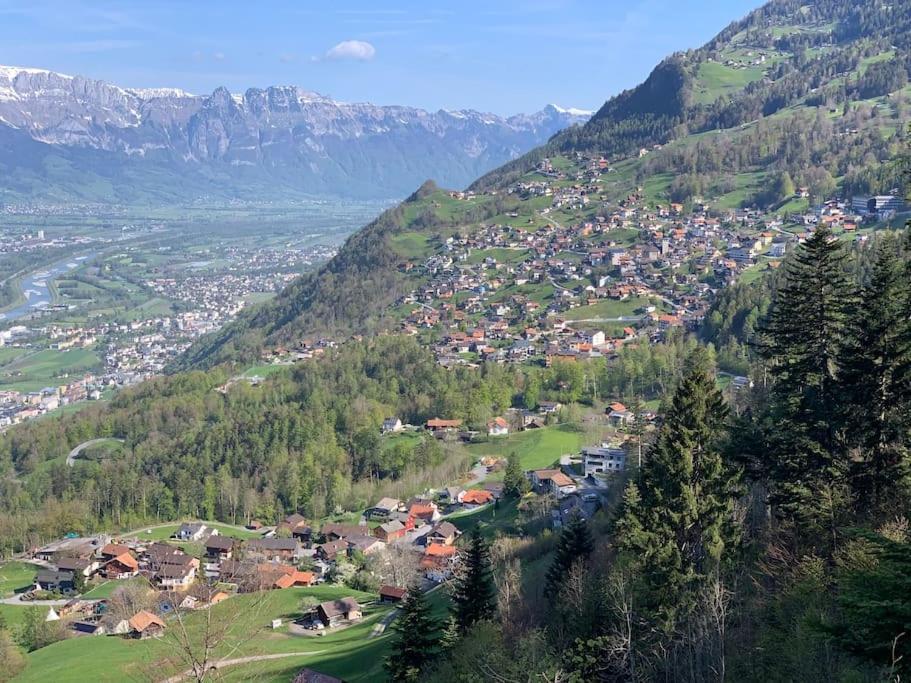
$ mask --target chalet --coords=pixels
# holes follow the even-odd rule
[[[205,524],[199,523],[183,523],[173,536],[179,540],[186,541],[198,541],[204,538],[207,533],[211,535],[219,534],[217,530],[208,528]]]
[[[397,499],[384,497],[375,505],[365,511],[365,515],[368,519],[375,520],[388,520],[392,514],[398,510],[402,503]]]
[[[155,571],[161,566],[166,563],[180,562],[180,559],[175,559],[186,555],[179,548],[165,543],[153,543],[146,549],[145,554],[146,562],[151,570]]]
[[[185,590],[191,586],[195,579],[198,566],[198,560],[191,558],[193,561],[181,564],[165,564],[160,567],[155,575],[155,580],[162,589],[179,590]]]
[[[139,571],[139,563],[129,550],[128,550],[106,562],[102,569],[104,576],[109,579],[120,579],[129,578],[137,575]]]
[[[290,532],[293,536],[298,530],[305,528],[309,528],[309,524],[306,518],[297,513],[289,515],[278,525],[277,530]]]
[[[125,553],[130,551],[130,548],[124,545],[112,543],[109,543],[102,547],[100,551],[100,556],[103,562],[109,561]]]
[[[577,487],[571,478],[559,470],[553,469],[546,469],[542,470],[536,470],[531,473],[531,479],[532,483],[537,490],[543,492],[550,493],[559,497],[575,492]]]
[[[398,520],[394,520],[383,523],[374,529],[374,536],[384,542],[389,543],[402,538],[406,535],[407,531],[405,524]]]
[[[399,418],[392,417],[390,418],[386,418],[383,423],[381,429],[382,434],[398,433],[404,430],[404,426]]]
[[[488,422],[488,435],[493,437],[506,436],[509,434],[509,429],[507,421],[502,417],[497,417]]]
[[[142,639],[153,637],[157,637],[163,634],[166,627],[164,623],[158,616],[147,611],[143,610],[134,615],[129,621],[129,632],[132,637]]]
[[[214,560],[230,559],[233,554],[236,540],[225,536],[218,535],[209,537],[205,544],[206,556]]]
[[[74,573],[71,571],[62,571],[42,567],[37,570],[36,583],[40,589],[50,591],[69,591],[74,589]]]
[[[362,615],[362,611],[360,606],[354,598],[348,597],[337,600],[329,601],[319,604],[316,609],[317,618],[327,627],[332,627],[337,626],[346,621],[355,621],[361,619]]]
[[[454,419],[449,420],[447,419],[434,418],[428,420],[425,424],[425,429],[432,431],[455,431],[463,424],[462,420]]]
[[[418,502],[416,501],[411,503],[408,509],[408,516],[414,520],[415,525],[422,523],[432,523],[438,520],[440,516],[438,509],[435,503],[431,502]]]
[[[322,537],[327,541],[339,540],[351,536],[363,535],[367,531],[366,528],[359,525],[336,523],[328,523],[323,525],[321,533]]]
[[[435,526],[425,537],[427,546],[435,544],[449,546],[453,544],[460,533],[455,525],[447,521],[443,521]]]
[[[285,573],[273,582],[273,588],[282,589],[298,586],[312,586],[316,581],[317,577],[315,573],[304,571],[295,571],[292,573]]]
[[[334,562],[339,553],[346,554],[349,546],[345,540],[341,539],[332,541],[316,546],[315,556],[320,559],[326,562]]]
[[[478,506],[487,504],[493,501],[494,497],[491,492],[481,489],[470,489],[461,494],[459,502],[467,506]]]
[[[368,536],[356,536],[345,538],[349,552],[359,552],[368,555],[378,552],[384,549],[386,545],[385,542],[374,536]]]
[[[557,402],[545,401],[539,401],[538,405],[538,409],[540,413],[545,415],[554,414],[558,412],[563,407],[561,403]]]
[[[625,405],[616,401],[610,405],[606,410],[609,422],[616,427],[625,426],[634,422],[635,416],[633,412],[627,409]]]
[[[397,603],[404,599],[408,591],[404,588],[387,585],[383,585],[379,591],[379,598],[381,603]]]
[[[91,557],[87,558],[75,557],[59,557],[56,564],[59,571],[69,571],[75,574],[78,573],[87,578],[95,571],[99,568],[99,563],[96,559]]]
[[[288,560],[296,558],[299,552],[300,548],[297,538],[283,538],[271,537],[273,538],[252,539],[245,542],[244,549],[249,554],[263,557],[269,560]]]

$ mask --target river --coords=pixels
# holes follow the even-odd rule
[[[73,271],[95,254],[87,254],[68,258],[36,271],[21,279],[20,286],[26,301],[20,305],[5,312],[0,312],[0,322],[9,322],[23,317],[49,306],[52,302],[52,297],[49,285],[51,281]]]

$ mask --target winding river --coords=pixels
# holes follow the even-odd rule
[[[0,322],[9,322],[26,316],[49,306],[52,302],[52,297],[49,285],[51,281],[71,272],[80,266],[94,254],[88,254],[68,258],[36,271],[22,278],[20,284],[24,296],[26,301],[18,306],[5,312],[0,312]]]

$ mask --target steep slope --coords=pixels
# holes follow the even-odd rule
[[[588,113],[549,106],[534,114],[505,118],[469,110],[429,112],[409,107],[343,103],[296,87],[251,88],[240,96],[220,87],[208,96],[195,96],[176,89],[127,90],[105,82],[36,69],[0,66],[0,131],[9,136],[13,130],[41,145],[20,149],[21,155],[3,160],[9,165],[31,166],[31,185],[0,184],[0,197],[35,199],[122,199],[134,191],[139,199],[157,195],[191,198],[203,195],[275,198],[287,193],[377,197],[400,197],[432,173],[448,184],[462,186],[481,173],[540,144],[562,128],[587,120]],[[62,158],[71,169],[68,175],[53,174],[56,164],[36,163],[47,157]],[[121,167],[129,167],[133,173],[119,173]]]
[[[792,0],[773,0],[741,20],[732,24],[702,48],[674,55],[661,62],[643,83],[610,99],[584,126],[557,134],[547,144],[483,176],[471,186],[476,191],[504,184],[533,168],[542,158],[576,150],[596,151],[616,159],[693,134],[729,129],[800,106],[829,106],[874,98],[899,91],[907,85],[911,54],[911,3],[905,0],[887,4],[875,1],[821,0],[809,3]]]
[[[598,160],[611,171],[600,179],[599,203],[547,214],[547,219],[574,224],[593,220],[598,211],[633,194],[651,204],[705,199],[718,212],[752,205],[785,213],[806,209],[809,201],[824,200],[840,187],[844,193],[885,192],[896,185],[901,169],[890,163],[904,144],[908,117],[908,73],[911,51],[911,0],[884,5],[874,0],[859,2],[826,0],[809,5],[789,0],[775,0],[726,29],[703,48],[664,59],[643,84],[608,100],[586,125],[559,133],[545,145],[479,179],[471,188],[476,197],[453,208],[442,192],[420,193],[349,240],[336,259],[321,271],[294,284],[273,305],[251,312],[212,341],[203,339],[186,359],[187,364],[206,364],[248,356],[264,344],[288,344],[315,333],[347,334],[384,328],[382,322],[395,314],[390,308],[405,289],[404,274],[393,265],[411,258],[418,262],[435,253],[445,255],[447,234],[476,229],[486,220],[509,224],[507,213],[520,213],[536,226],[551,201],[545,196],[519,207],[509,203],[518,182],[531,186],[553,174],[551,165],[578,173],[581,153]],[[409,269],[407,287],[420,287],[421,268]],[[797,202],[783,188],[796,184],[806,188]],[[333,306],[332,296],[360,303]]]

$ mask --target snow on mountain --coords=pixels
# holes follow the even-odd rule
[[[312,185],[315,191],[342,191],[357,187],[359,192],[385,195],[407,192],[430,176],[447,185],[457,186],[543,142],[559,130],[587,119],[590,113],[549,105],[537,113],[505,117],[469,110],[430,112],[413,107],[341,102],[295,86],[273,86],[234,93],[219,87],[209,95],[194,95],[177,88],[124,88],[102,81],[40,69],[0,66],[0,121],[40,142],[60,148],[97,150],[133,158],[148,158],[175,167],[198,163],[234,175],[242,167]]]

